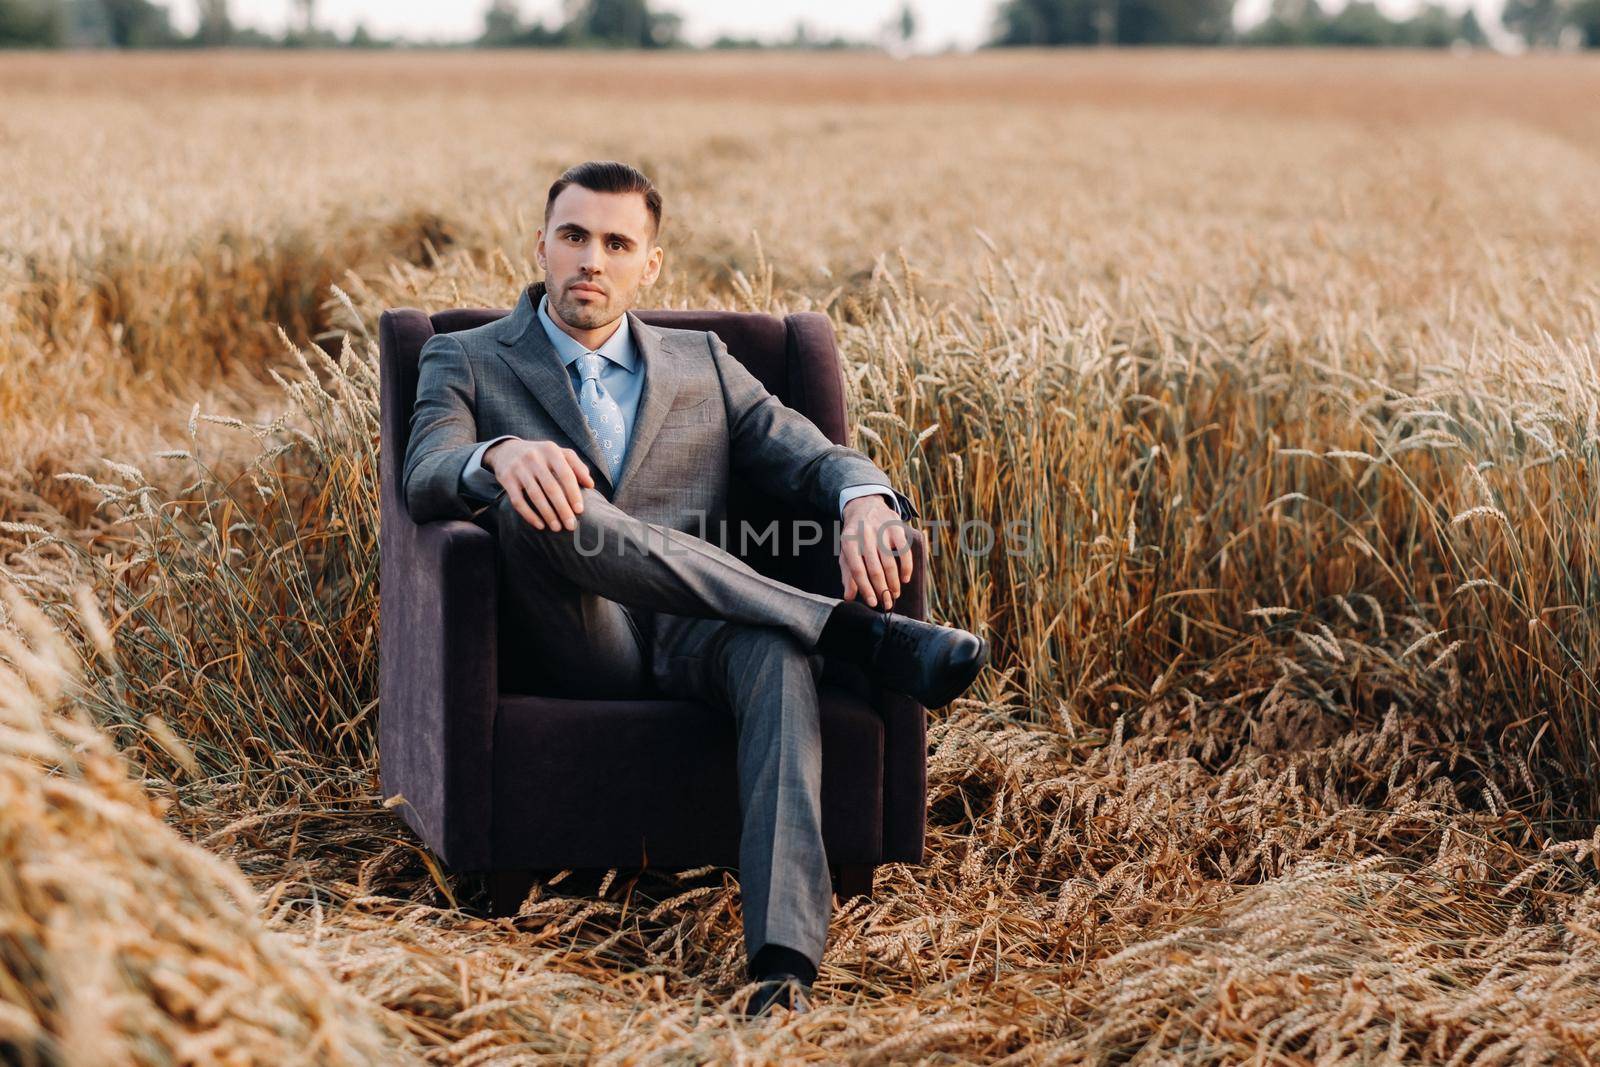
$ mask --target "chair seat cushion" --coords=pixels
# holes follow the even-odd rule
[[[491,843],[494,868],[683,868],[709,864],[737,868],[740,824],[733,716],[700,702],[679,700],[580,700],[502,692],[494,727]],[[830,863],[877,863],[882,853],[883,722],[858,692],[826,679],[818,686],[823,750],[822,794],[824,843]]]

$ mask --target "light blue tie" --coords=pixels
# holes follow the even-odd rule
[[[610,480],[615,487],[626,447],[626,436],[621,409],[598,378],[605,358],[596,352],[586,352],[575,359],[582,379],[578,396],[580,406],[607,460]]]

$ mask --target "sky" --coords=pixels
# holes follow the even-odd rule
[[[815,36],[843,35],[852,38],[871,38],[900,11],[901,0],[675,0],[653,0],[655,10],[674,11],[684,17],[684,35],[692,44],[707,44],[721,33],[765,39],[787,38],[800,18]],[[318,23],[344,37],[360,21],[379,37],[401,35],[416,40],[467,40],[479,34],[488,0],[317,0]],[[913,45],[919,51],[975,47],[987,37],[997,0],[910,0],[919,26]],[[292,0],[231,0],[233,21],[279,34],[291,17]],[[521,0],[524,19],[556,25],[561,7],[560,0]],[[1495,21],[1502,0],[1442,0],[1455,13],[1474,6],[1483,22]],[[169,5],[175,26],[191,32],[197,20],[197,0],[171,0]],[[1265,14],[1271,0],[1236,0],[1236,23],[1248,26]],[[1419,0],[1376,0],[1378,7],[1395,18],[1414,11]]]

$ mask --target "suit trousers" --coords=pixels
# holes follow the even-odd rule
[[[524,635],[522,641],[502,643],[503,683],[513,687],[537,679],[539,692],[560,697],[625,699],[655,695],[699,700],[728,712],[735,720],[741,823],[739,874],[746,953],[751,960],[767,942],[786,946],[821,964],[833,897],[821,829],[821,743],[817,685],[824,664],[814,645],[838,599],[812,593],[767,577],[715,544],[681,531],[637,519],[618,508],[595,489],[584,488],[575,531],[538,529],[527,523],[504,495],[478,518],[496,534],[502,633]],[[640,611],[650,612],[649,625],[640,626]]]

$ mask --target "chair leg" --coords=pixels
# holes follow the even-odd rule
[[[841,904],[858,895],[872,899],[873,881],[876,864],[841,864],[836,867],[835,885]]]
[[[495,917],[508,917],[514,915],[527,896],[536,878],[536,872],[529,869],[492,870],[488,875],[490,902],[490,916]]]

